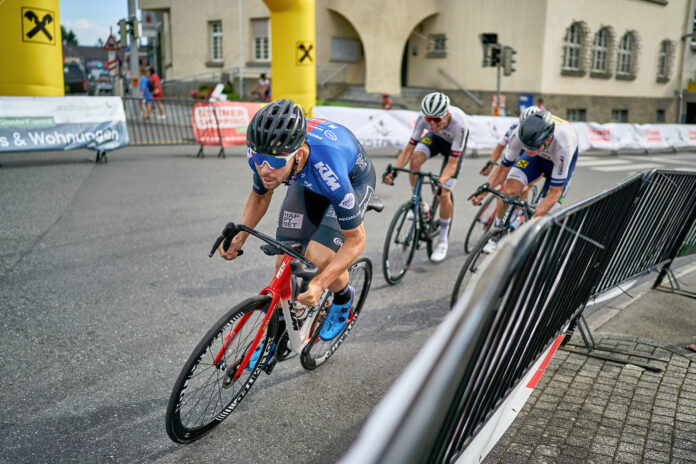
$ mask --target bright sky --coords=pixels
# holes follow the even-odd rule
[[[113,28],[114,37],[118,40],[118,21],[127,16],[128,6],[128,0],[59,0],[61,23],[67,30],[71,29],[75,32],[79,45],[95,46],[99,38],[106,42],[109,32],[109,25]]]

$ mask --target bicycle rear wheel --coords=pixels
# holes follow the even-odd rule
[[[434,244],[438,241],[440,229],[440,226],[438,214],[439,201],[437,196],[434,197],[430,211],[430,217],[428,221],[429,225],[429,231],[428,235],[429,239],[426,243],[427,252],[429,258],[431,256],[434,248]],[[454,211],[454,197],[453,192],[450,192],[452,203],[452,213],[450,225],[447,233],[448,239],[452,230]]]
[[[390,224],[384,244],[382,261],[385,280],[392,285],[398,284],[407,271],[411,263],[418,240],[418,222],[414,205],[410,202],[403,203],[395,214]],[[412,217],[408,218],[408,211],[412,211]]]
[[[453,307],[471,280],[479,271],[485,267],[491,256],[483,251],[484,247],[489,240],[501,234],[500,229],[495,229],[488,232],[482,237],[474,248],[467,257],[457,277],[451,296],[450,303],[450,307]]]
[[[465,242],[465,252],[470,253],[475,246],[490,228],[493,222],[497,203],[495,196],[491,195],[486,199],[479,209],[476,216],[470,226]]]
[[[330,306],[328,302],[322,306],[321,312],[316,318],[311,333],[311,339],[302,351],[300,357],[302,366],[308,370],[313,370],[325,362],[338,348],[352,328],[357,320],[369,291],[372,277],[372,263],[368,258],[364,257],[357,260],[349,269],[349,284],[355,289],[354,303],[350,311],[346,327],[333,340],[323,341],[319,336],[319,332],[328,312]]]
[[[260,295],[246,300],[229,311],[211,328],[191,354],[184,366],[173,388],[169,401],[166,414],[166,431],[170,438],[177,443],[190,443],[207,434],[230,414],[242,400],[258,377],[267,357],[270,343],[277,326],[275,314],[270,321],[269,330],[263,330],[263,321],[272,298],[268,295]],[[263,334],[258,346],[263,354],[257,358],[256,364],[245,370],[236,381],[233,377],[247,352],[254,338],[261,329]],[[217,356],[221,356],[218,362],[214,361]]]

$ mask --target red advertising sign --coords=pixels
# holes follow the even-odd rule
[[[196,141],[203,145],[232,146],[246,143],[246,129],[252,117],[261,107],[261,103],[233,102],[201,102],[194,105],[192,112],[193,127]]]

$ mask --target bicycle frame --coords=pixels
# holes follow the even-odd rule
[[[309,313],[301,326],[295,314],[289,306],[292,299],[292,292],[290,282],[292,276],[291,263],[295,258],[286,254],[269,285],[258,294],[272,296],[271,301],[261,327],[254,338],[234,375],[234,381],[242,375],[268,326],[279,303],[285,318],[289,339],[289,345],[292,350],[299,353],[310,340],[309,331],[314,326],[314,321],[321,311],[317,309],[325,303],[326,290],[318,305],[308,309]],[[213,362],[216,365],[222,358],[227,349],[248,319],[251,313],[247,313],[236,324],[232,331],[226,335],[223,345]]]

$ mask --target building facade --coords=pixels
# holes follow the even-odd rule
[[[338,93],[350,84],[369,94],[413,95],[416,100],[431,89],[443,89],[468,113],[491,114],[492,97],[496,91],[497,68],[482,66],[483,52],[479,34],[496,32],[499,42],[515,49],[515,72],[501,78],[501,92],[505,97],[506,114],[516,114],[521,95],[532,95],[535,101],[542,97],[546,108],[570,120],[648,123],[676,121],[681,111],[683,119],[696,112],[696,99],[691,96],[689,81],[696,81],[696,36],[691,36],[696,18],[691,0],[584,0],[569,1],[535,0],[516,1],[508,0],[431,0],[426,2],[411,0],[316,0],[316,41],[317,83]],[[161,35],[164,75],[168,79],[242,66],[246,73],[270,72],[271,47],[268,9],[261,0],[210,0],[193,5],[185,0],[139,0],[140,9],[164,12]],[[483,107],[466,95],[464,88],[480,100]]]

